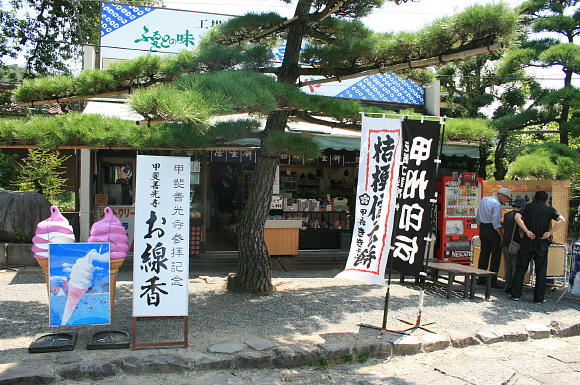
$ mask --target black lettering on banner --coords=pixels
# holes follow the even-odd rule
[[[391,256],[394,269],[402,273],[416,275],[422,270],[425,250],[427,243],[425,239],[430,234],[431,228],[432,204],[430,200],[434,198],[435,176],[436,165],[434,161],[437,157],[440,123],[431,121],[420,122],[413,120],[404,120],[402,124],[403,141],[397,195],[398,210],[396,211],[392,239]]]
[[[167,283],[157,283],[160,277],[154,276],[147,280],[148,285],[141,286],[141,290],[140,299],[147,295],[147,303],[149,306],[153,305],[157,307],[160,303],[160,294],[168,295],[168,292],[160,288],[160,286],[165,286]]]

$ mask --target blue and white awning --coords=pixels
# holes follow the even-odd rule
[[[423,86],[408,79],[387,72],[387,73],[370,75],[363,77],[336,82],[308,85],[301,88],[303,92],[310,94],[378,102],[417,106],[423,106],[425,103],[425,91]],[[303,77],[299,80],[303,82],[318,79],[313,77]]]
[[[155,8],[133,6],[129,5],[119,4],[103,3],[101,13],[101,37],[102,37],[126,25],[155,10]]]

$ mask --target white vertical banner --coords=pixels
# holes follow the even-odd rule
[[[345,278],[372,284],[385,285],[384,276],[390,249],[393,228],[400,158],[401,128],[401,119],[378,118],[363,116],[362,122],[360,156],[355,219],[352,242],[346,266],[343,272],[339,273],[335,278]]]
[[[137,156],[134,250],[133,281],[133,317],[170,316],[188,316],[189,240],[190,172],[191,163],[189,157],[151,156]]]

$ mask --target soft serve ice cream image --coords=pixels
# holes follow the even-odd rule
[[[50,325],[59,325],[103,324],[110,323],[109,296],[109,243],[79,243],[75,244],[56,244],[50,246],[50,276],[67,277],[67,295],[50,296]]]

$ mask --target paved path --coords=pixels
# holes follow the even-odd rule
[[[462,349],[450,349],[404,357],[392,357],[385,359],[371,359],[363,363],[338,364],[330,361],[325,365],[287,369],[238,370],[223,370],[194,372],[136,375],[120,374],[113,378],[100,380],[62,381],[57,384],[78,385],[230,385],[272,385],[295,384],[322,385],[340,384],[345,385],[423,385],[427,384],[462,385],[556,385],[576,385],[580,383],[580,337],[572,337],[564,339],[532,340],[525,342],[503,343],[473,346]]]
[[[447,301],[444,288],[428,284],[423,315],[424,321],[434,321],[433,329],[436,335],[418,331],[410,338],[401,340],[399,335],[390,335],[378,342],[376,332],[358,328],[357,323],[381,324],[382,319],[385,288],[332,278],[338,271],[299,273],[276,273],[273,280],[278,292],[270,296],[241,295],[225,291],[225,274],[210,274],[206,276],[192,276],[189,283],[190,294],[189,349],[145,349],[134,352],[127,349],[115,351],[87,351],[85,347],[90,336],[104,327],[77,327],[63,330],[76,330],[80,333],[76,349],[70,352],[29,355],[27,348],[37,333],[48,331],[48,311],[46,290],[40,269],[27,268],[16,272],[0,271],[0,384],[42,383],[40,377],[52,382],[65,378],[75,381],[77,375],[107,377],[126,372],[131,373],[229,368],[276,367],[297,365],[349,355],[389,355],[441,350],[451,345],[457,346],[527,339],[531,336],[548,337],[559,330],[546,328],[552,323],[560,325],[565,335],[580,335],[580,301],[570,296],[558,304],[559,289],[549,293],[547,304],[532,304],[530,291],[525,292],[521,302],[510,301],[502,290],[493,289],[491,301],[483,300],[483,288],[478,288],[476,300],[464,300],[460,291]],[[416,319],[419,287],[410,282],[402,285],[394,282],[391,292],[389,327],[398,330],[405,326],[396,318]],[[131,272],[124,271],[120,274],[112,324],[113,328],[129,330],[131,313]],[[154,321],[143,323],[138,336],[143,340],[179,338],[181,331],[179,321]]]

